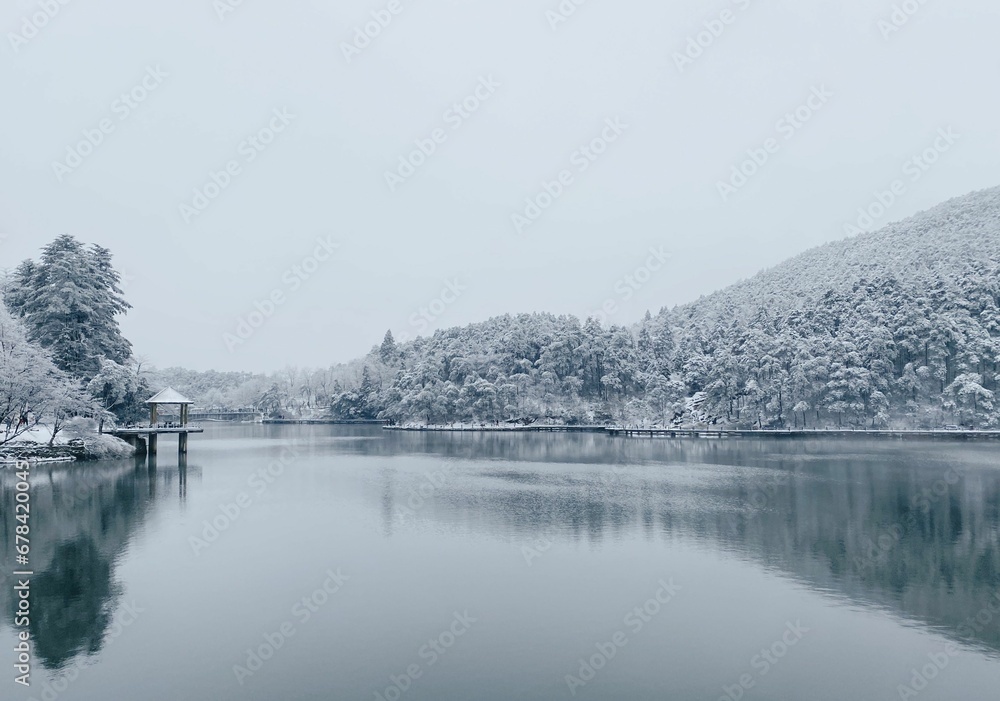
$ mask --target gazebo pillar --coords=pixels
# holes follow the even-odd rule
[[[157,433],[154,431],[149,434],[147,452],[151,456],[155,456],[157,451]],[[154,429],[156,428],[158,421],[158,404],[152,403],[150,406],[150,427]]]
[[[188,433],[180,433],[178,437],[178,452],[179,456],[183,456],[187,454],[188,450]],[[188,404],[180,404],[180,424],[182,428],[187,426],[188,416]]]

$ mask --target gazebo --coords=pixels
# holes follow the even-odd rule
[[[180,425],[184,427],[187,423],[188,411],[188,407],[195,402],[185,397],[171,387],[168,387],[147,400],[146,404],[150,406],[150,423],[151,427],[156,427],[158,420],[158,405],[178,405],[180,408]]]
[[[158,434],[178,434],[178,456],[186,456],[188,448],[188,435],[192,433],[203,433],[204,429],[199,426],[188,425],[189,408],[193,401],[185,397],[172,388],[167,388],[146,401],[150,408],[150,420],[148,426],[137,426],[117,427],[107,432],[128,442],[136,448],[138,456],[147,452],[153,467],[157,448]],[[180,409],[180,421],[176,424],[159,425],[158,410],[160,405],[177,405]],[[148,440],[148,451],[146,447],[146,440]]]
[[[179,405],[180,413],[179,428],[183,429],[187,426],[188,418],[188,409],[194,402],[172,388],[168,387],[147,400],[146,404],[150,406],[150,428],[154,429],[158,428],[158,406],[163,405]],[[187,453],[187,432],[180,432],[178,436],[179,443],[178,447],[181,454]],[[156,440],[157,434],[154,432],[149,434],[150,452],[155,454],[156,448]]]

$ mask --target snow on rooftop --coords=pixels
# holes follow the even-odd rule
[[[168,387],[155,395],[146,401],[147,404],[193,404],[193,401],[185,397],[172,388]]]

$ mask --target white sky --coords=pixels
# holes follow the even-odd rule
[[[560,0],[400,2],[390,24],[348,63],[340,46],[390,1],[244,1],[221,21],[211,0],[139,3],[122,0],[71,0],[27,41],[11,40],[40,4],[15,0],[0,8],[0,235],[0,267],[12,267],[64,231],[111,248],[127,277],[126,295],[135,308],[122,323],[137,352],[159,366],[262,370],[345,361],[364,353],[390,328],[398,335],[477,321],[506,312],[547,311],[585,316],[611,299],[616,323],[635,322],[645,311],[688,301],[825,241],[843,237],[845,224],[899,178],[907,189],[877,223],[898,219],[957,195],[997,184],[1000,6],[993,0],[928,0],[887,40],[876,23],[892,14],[894,2],[789,0],[587,1],[554,30],[545,16]],[[744,187],[723,202],[716,183],[771,136],[780,147]],[[538,220],[519,233],[510,218],[565,168],[574,180]],[[446,138],[410,178],[391,192],[383,174],[439,127]],[[224,191],[187,225],[178,209],[233,159],[241,169]],[[679,71],[671,55],[727,8],[733,20],[696,61]],[[245,342],[229,350],[223,336],[276,289],[285,301]],[[950,127],[961,137],[915,183],[902,172],[905,161],[932,145],[941,127]],[[114,130],[60,182],[52,166],[105,118]],[[628,128],[583,172],[573,155],[617,116]],[[814,86],[833,94],[790,139],[777,121],[805,102]],[[295,117],[250,163],[241,145],[283,109]],[[448,108],[474,92],[481,78],[500,85],[457,129]],[[626,277],[650,259],[649,248],[662,246],[670,261],[625,299]],[[317,237],[339,245],[296,290],[288,275],[317,248]],[[134,110],[115,102],[158,66],[166,75]],[[421,307],[434,308],[432,323],[410,323]],[[466,289],[439,302],[449,280]]]

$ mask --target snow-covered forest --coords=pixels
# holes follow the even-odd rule
[[[163,377],[207,404],[226,406],[254,405],[266,411],[326,412],[343,419],[383,418],[399,422],[616,422],[661,424],[710,422],[742,427],[839,427],[990,428],[1000,424],[1000,403],[996,402],[1000,355],[1000,187],[967,195],[884,229],[813,249],[776,267],[692,303],[650,314],[633,326],[602,327],[596,320],[546,314],[507,315],[397,345],[390,334],[363,359],[317,372],[293,368],[271,375],[166,371]]]
[[[4,282],[5,310],[0,310],[0,347],[3,351],[0,417],[8,439],[25,429],[22,420],[56,422],[77,413],[126,422],[141,417],[150,387],[173,386],[209,409],[251,408],[274,415],[393,420],[397,422],[532,422],[686,424],[711,423],[750,428],[837,427],[996,428],[1000,420],[1000,202],[1000,187],[967,195],[884,229],[816,248],[742,282],[691,303],[649,314],[636,325],[603,327],[596,320],[546,314],[507,315],[399,344],[390,333],[363,358],[317,371],[290,367],[272,374],[143,368],[119,330],[116,317],[127,310],[108,251],[62,236],[44,249],[40,262],[26,261]]]

